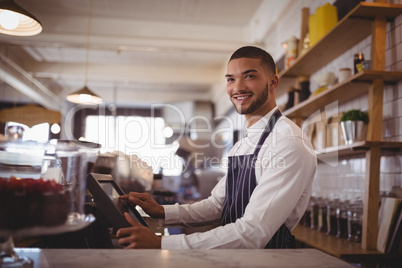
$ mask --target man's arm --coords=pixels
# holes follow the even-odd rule
[[[190,205],[174,205],[160,206],[148,193],[140,193],[130,192],[130,194],[120,197],[121,198],[126,200],[132,204],[141,206],[144,211],[153,218],[161,219],[162,224],[165,220],[167,224],[178,225],[191,226],[204,225],[210,222],[214,222],[220,218],[224,195],[225,183],[224,184],[225,178],[222,178],[215,187],[212,192],[212,196],[207,199]],[[161,238],[157,236],[148,228],[136,222],[125,212],[125,218],[133,227],[123,228],[119,229],[116,235],[119,240],[119,244],[127,248],[133,249],[136,248],[161,248]]]
[[[211,196],[206,199],[196,202],[192,204],[185,204],[165,205],[163,206],[166,213],[165,219],[162,221],[160,221],[161,225],[169,225],[192,226],[201,226],[217,222],[220,218],[224,200],[225,194],[225,190],[226,176],[224,176],[217,184],[211,192]]]

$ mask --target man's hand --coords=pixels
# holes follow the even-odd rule
[[[133,205],[137,205],[141,207],[145,212],[146,213],[153,218],[159,218],[163,219],[165,218],[165,214],[163,206],[159,205],[150,195],[149,193],[142,193],[130,192],[129,194],[118,197],[127,201]]]
[[[138,249],[142,248],[142,249],[146,248],[151,249],[161,249],[161,237],[156,236],[153,231],[148,228],[137,222],[128,215],[128,213],[124,213],[124,216],[126,219],[132,226],[127,228],[122,228],[117,231],[116,236],[119,240],[118,241],[120,245],[124,246],[125,249]]]

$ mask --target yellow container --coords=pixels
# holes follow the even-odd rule
[[[311,15],[309,18],[310,43],[312,47],[317,41],[318,41],[336,25],[338,21],[337,12],[337,8],[329,3],[324,4],[324,5],[317,8],[315,14]]]
[[[310,46],[312,46],[316,43],[318,39],[318,35],[317,26],[318,24],[316,19],[316,15],[314,14],[313,14],[309,16],[309,32],[310,42]]]

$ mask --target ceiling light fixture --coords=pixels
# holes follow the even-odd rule
[[[90,36],[90,32],[92,16],[92,0],[90,0],[89,3],[89,13],[87,37],[86,59],[85,72],[85,80],[84,87],[81,89],[68,95],[67,100],[74,103],[92,105],[96,105],[102,102],[102,98],[93,92],[87,87],[88,73],[89,52]]]
[[[94,105],[98,104],[102,102],[102,98],[97,95],[93,92],[86,86],[83,87],[83,88],[77,91],[72,93],[67,96],[67,100],[74,103],[85,104]]]
[[[37,19],[32,15],[24,9],[14,2],[14,0],[0,0],[0,33],[9,35],[20,36],[30,36],[39,34],[42,30],[42,26],[38,19]]]

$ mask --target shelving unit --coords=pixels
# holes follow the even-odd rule
[[[402,80],[402,72],[371,71],[365,71],[356,74],[348,79],[317,95],[308,99],[305,101],[283,112],[283,114],[290,118],[301,118],[306,119],[317,111],[321,109],[335,101],[338,101],[338,104],[341,104],[368,93],[369,86],[375,79],[382,79],[387,84],[395,84],[397,81]]]
[[[362,2],[350,12],[329,32],[305,53],[296,60],[290,68],[285,69],[279,73],[279,78],[288,78],[302,76],[310,76],[321,68],[329,63],[344,52],[372,34],[372,22],[377,18],[383,18],[388,21],[393,19],[402,13],[402,5],[382,3],[376,3]],[[285,88],[278,87],[276,94],[278,96],[287,93]]]
[[[362,243],[352,250],[357,254],[377,253],[376,248],[377,241],[379,192],[380,164],[381,155],[384,150],[401,150],[402,142],[382,142],[382,120],[384,84],[395,84],[402,79],[402,72],[392,72],[384,71],[385,63],[386,23],[402,14],[402,5],[385,3],[381,0],[373,3],[362,2],[350,12],[328,33],[305,53],[296,60],[292,66],[279,73],[279,78],[295,79],[299,76],[310,76],[361,41],[371,35],[371,58],[373,62],[373,70],[359,73],[340,83],[284,112],[284,114],[299,123],[331,103],[337,102],[341,104],[364,94],[368,94],[368,109],[370,121],[368,128],[366,141],[334,148],[327,148],[319,153],[318,157],[326,157],[343,156],[360,154],[366,156],[366,171],[364,197]],[[341,256],[343,251],[348,249],[348,245],[341,245],[338,250],[333,250],[332,245],[342,243],[335,237],[326,239],[318,238],[307,231],[301,232],[296,228],[294,233],[299,241],[306,239],[310,245],[336,256]],[[280,96],[287,93],[287,89],[278,87],[276,95]],[[305,233],[309,234],[308,239]]]
[[[348,145],[343,145],[331,147],[326,148],[318,151],[317,154],[318,158],[324,157],[345,156],[360,155],[364,154],[373,147],[380,147],[384,151],[389,151],[396,152],[402,150],[402,142],[390,142],[384,141],[378,142],[362,141],[358,142]]]
[[[337,164],[339,158],[347,156],[350,157],[364,157],[366,153],[370,150],[375,147],[380,147],[381,153],[390,152],[397,152],[402,151],[402,142],[389,142],[385,141],[377,142],[361,141],[363,142],[357,142],[350,145],[342,145],[338,146],[330,147],[317,151],[317,156],[318,160],[324,163],[329,164]]]

